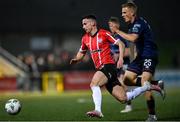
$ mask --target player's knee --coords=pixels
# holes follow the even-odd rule
[[[125,95],[119,94],[114,93],[116,92],[112,92],[112,94],[119,102],[124,103],[125,103],[127,99]]]
[[[126,103],[126,97],[124,96],[119,97],[118,99],[122,104]]]
[[[149,80],[147,76],[142,76],[141,79],[142,82],[148,81]]]
[[[125,103],[126,101],[126,97],[122,97],[120,100],[121,103]]]
[[[93,81],[90,83],[90,87],[97,86],[98,86],[98,82]]]
[[[152,74],[148,72],[144,72],[142,75],[141,80],[142,82],[146,81],[150,81],[152,77]]]
[[[125,75],[123,81],[125,85],[132,85],[133,84],[133,80],[136,79],[128,75]]]
[[[151,100],[153,97],[152,92],[150,91],[146,91],[144,95],[146,100]]]

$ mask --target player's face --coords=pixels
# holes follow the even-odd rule
[[[132,11],[133,10],[127,7],[123,7],[125,8],[122,8],[122,17],[123,17],[125,22],[129,23],[130,22],[131,23],[134,17],[134,12]]]
[[[92,31],[93,25],[94,25],[92,20],[90,19],[83,19],[82,22],[82,26],[86,33],[90,33]]]
[[[118,29],[119,29],[119,24],[118,24],[114,22],[108,22],[109,28],[112,33],[115,33],[114,28],[113,30],[114,27]]]

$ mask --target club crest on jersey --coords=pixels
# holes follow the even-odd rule
[[[139,24],[134,24],[134,27],[139,27],[140,29],[141,25]]]
[[[100,38],[96,41],[98,41],[98,43],[102,43],[102,39]]]
[[[132,29],[133,32],[138,32],[140,27],[142,26],[139,24],[135,24]]]

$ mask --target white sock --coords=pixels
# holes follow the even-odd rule
[[[141,86],[143,87],[139,87],[132,90],[133,91],[126,92],[127,97],[127,101],[131,100],[135,98],[141,94],[142,93],[148,90],[148,87],[146,86]]]
[[[95,104],[95,110],[99,111],[100,113],[101,111],[101,107],[102,97],[101,90],[99,86],[92,86],[91,89],[93,93],[92,95],[94,104]]]

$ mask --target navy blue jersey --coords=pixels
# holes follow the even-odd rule
[[[129,44],[128,41],[124,40],[120,35],[116,34],[113,34],[115,35],[111,35],[117,40],[119,40],[123,42],[125,46],[125,48],[129,48]],[[109,45],[111,46],[111,49],[112,53],[119,53],[119,46],[114,44]]]
[[[140,56],[145,57],[157,57],[158,55],[157,46],[154,41],[153,33],[151,29],[149,24],[148,24],[146,20],[144,20],[141,16],[140,18],[136,18],[134,22],[129,25],[129,32],[127,33],[133,33],[138,34],[139,37],[138,38],[135,42],[137,50],[137,54]]]
[[[115,35],[111,35],[117,40],[119,40],[123,42],[125,46],[125,48],[129,48],[129,42],[121,37],[121,36],[117,34],[113,34]],[[111,51],[114,55],[114,53],[119,53],[119,46],[114,44],[110,44]],[[124,64],[129,64],[130,62],[130,60],[129,55],[128,57],[124,57]]]

